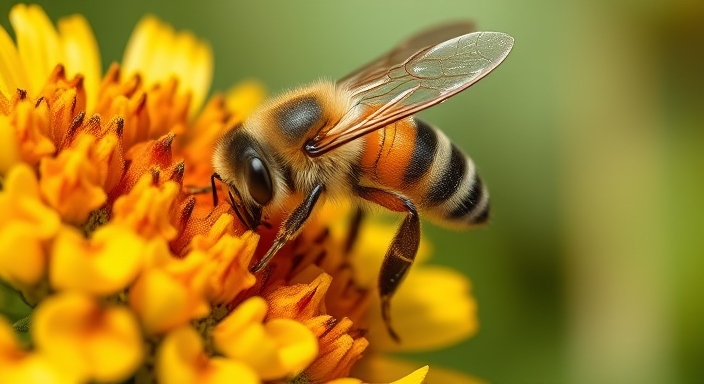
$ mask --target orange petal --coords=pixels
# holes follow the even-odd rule
[[[267,300],[270,304],[271,308],[267,317],[271,319],[274,318],[289,318],[304,321],[318,315],[322,312],[322,306],[326,292],[332,281],[332,277],[324,273],[320,273],[310,284],[294,284],[280,287],[267,296]]]
[[[64,220],[70,223],[79,225],[85,222],[92,211],[97,209],[106,202],[107,196],[105,192],[101,187],[99,178],[100,172],[98,168],[102,164],[96,164],[92,162],[95,138],[90,135],[86,135],[72,147],[61,151],[57,158],[44,158],[40,165],[40,189],[45,200],[60,213]]]
[[[13,130],[20,157],[23,161],[33,166],[39,163],[42,158],[48,156],[52,155],[56,152],[56,147],[48,135],[50,123],[50,111],[45,103],[40,103],[36,108],[30,100],[26,99],[20,101],[16,104],[14,112],[9,117],[9,125],[0,129]],[[6,123],[8,120],[1,120],[0,124]]]
[[[8,117],[1,114],[1,107],[0,110],[0,175],[4,175],[8,172],[10,168],[21,160],[19,141],[14,127],[10,124],[10,120]]]

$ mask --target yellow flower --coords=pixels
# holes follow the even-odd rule
[[[122,291],[134,280],[141,269],[145,247],[145,241],[129,229],[116,224],[111,223],[96,229],[91,238],[87,239],[76,229],[66,226],[61,231],[55,238],[51,252],[52,256],[52,265],[50,270],[49,279],[52,287],[61,290],[77,290],[101,296],[112,294]]]
[[[267,304],[265,300],[259,297],[251,297],[242,303],[220,323],[213,329],[213,339],[215,348],[225,356],[245,362],[256,371],[263,380],[271,380],[295,376],[302,372],[316,357],[318,353],[318,340],[307,327],[300,322],[282,318],[276,318],[262,324],[267,314]]]
[[[216,384],[223,383],[258,384],[262,382],[259,377],[249,365],[240,361],[228,358],[209,356],[204,349],[202,338],[192,327],[184,326],[168,334],[159,347],[156,359],[157,369],[156,376],[161,383],[185,384],[192,383]],[[149,378],[149,374],[144,377]]]
[[[378,269],[394,228],[366,223],[351,255],[344,249],[348,229],[339,208],[327,208],[311,219],[297,239],[286,245],[263,271],[252,275],[250,267],[271,244],[277,227],[252,232],[236,216],[225,197],[214,207],[210,194],[190,194],[188,186],[208,185],[212,172],[211,159],[214,142],[229,128],[238,125],[264,97],[263,87],[251,80],[206,100],[212,75],[211,47],[188,32],[178,32],[149,15],[139,22],[128,42],[122,64],[113,64],[103,75],[97,43],[86,19],[77,15],[60,20],[56,29],[39,6],[17,4],[9,12],[17,43],[0,27],[0,279],[17,289],[33,308],[30,323],[31,348],[21,348],[5,321],[0,318],[0,382],[110,382],[121,381],[177,383],[239,382],[360,383],[364,381],[418,384],[433,376],[436,368],[388,364],[381,352],[436,349],[463,339],[477,330],[475,308],[466,279],[450,269],[418,265],[398,292],[392,309],[403,344],[391,342],[379,317],[375,286]],[[419,259],[427,258],[427,245],[423,242]],[[453,382],[446,374],[437,382]]]
[[[71,376],[63,372],[60,367],[55,364],[40,353],[32,352],[23,349],[15,337],[12,327],[2,318],[0,318],[0,366],[4,368],[0,370],[0,382],[5,383],[16,383],[25,382],[55,384],[71,383],[74,382]]]
[[[38,182],[32,171],[28,166],[21,164],[10,170],[6,176],[3,190],[0,194],[0,278],[19,287],[33,286],[44,275],[47,255],[46,245],[58,232],[60,225],[59,215],[44,204],[40,198]]]
[[[94,380],[103,381],[113,381],[126,380],[136,369],[143,359],[142,338],[134,315],[123,307],[103,307],[92,297],[74,292],[66,292],[47,298],[38,306],[32,319],[32,336],[38,352],[45,355],[78,381]]]

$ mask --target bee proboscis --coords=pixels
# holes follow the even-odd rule
[[[405,217],[387,251],[380,272],[378,284],[384,321],[391,336],[399,340],[391,325],[390,300],[412,264],[420,242],[420,214],[437,223],[455,227],[469,227],[486,222],[489,215],[489,197],[472,161],[440,131],[411,115],[446,100],[483,78],[503,61],[513,47],[513,37],[499,32],[474,32],[472,23],[461,22],[440,26],[421,33],[400,44],[388,53],[335,82],[321,81],[290,91],[263,104],[242,124],[228,131],[217,143],[213,158],[214,174],[212,180],[219,179],[227,185],[231,205],[243,222],[254,231],[272,213],[297,199],[295,206],[283,221],[269,250],[253,268],[254,273],[261,270],[282,246],[297,235],[321,198],[350,197],[361,205],[371,203],[396,212],[405,213]]]

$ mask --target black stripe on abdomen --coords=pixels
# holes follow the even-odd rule
[[[466,163],[465,156],[454,144],[450,144],[451,148],[450,159],[443,171],[438,180],[433,181],[424,199],[430,206],[441,204],[454,195],[461,184],[466,168]]]
[[[414,183],[421,179],[428,171],[433,163],[437,152],[438,142],[437,134],[433,128],[421,120],[414,118],[414,122],[417,129],[412,156],[405,170],[403,177],[403,182],[407,185]]]
[[[484,189],[483,183],[480,177],[475,172],[472,176],[471,186],[469,190],[465,192],[465,195],[461,197],[461,201],[459,205],[449,213],[448,217],[452,219],[458,219],[469,215],[477,206],[483,197]]]

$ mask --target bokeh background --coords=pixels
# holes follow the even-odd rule
[[[478,303],[481,328],[474,338],[444,351],[407,357],[466,372],[496,383],[704,383],[704,43],[704,3],[700,0],[573,0],[352,1],[348,2],[312,1],[191,1],[39,1],[52,19],[78,12],[87,16],[101,45],[104,66],[119,60],[131,30],[142,15],[152,12],[179,29],[189,29],[211,42],[215,53],[214,90],[222,90],[249,77],[261,81],[273,93],[323,77],[335,80],[423,27],[450,20],[473,19],[482,30],[505,31],[516,38],[514,51],[496,71],[464,93],[420,115],[440,127],[473,157],[491,190],[494,216],[489,227],[469,233],[454,233],[427,225],[424,230],[435,245],[434,262],[453,266],[470,276]],[[1,0],[0,23],[9,31],[8,11],[14,1]]]

